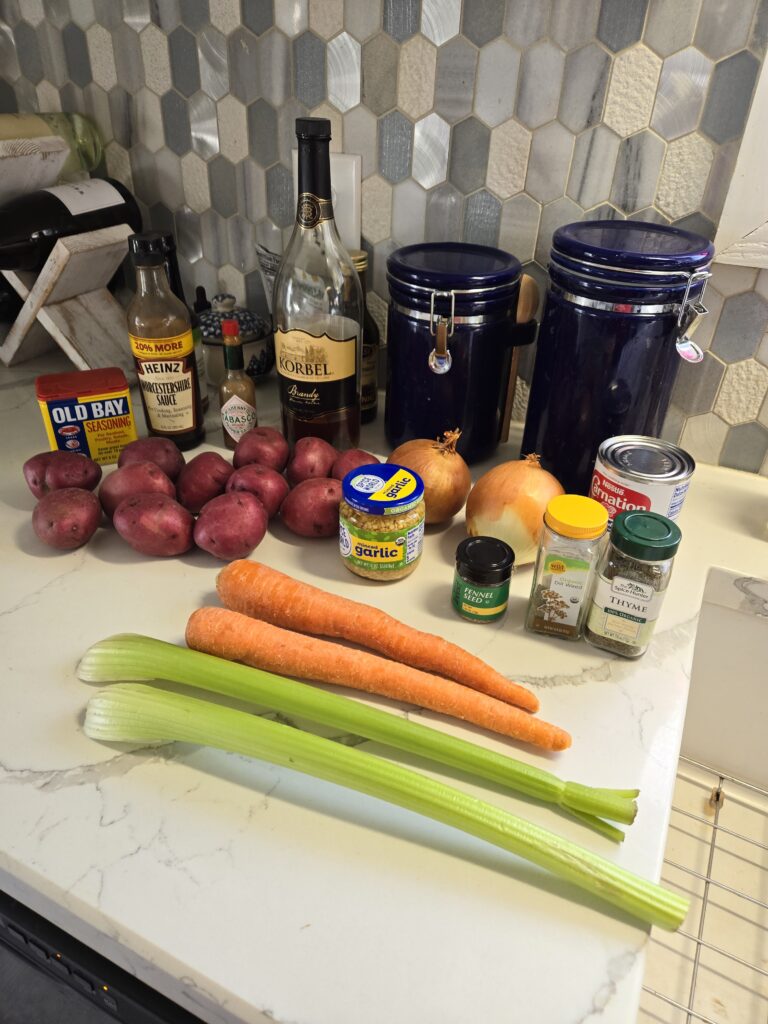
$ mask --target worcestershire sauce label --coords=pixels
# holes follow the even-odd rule
[[[300,330],[276,330],[275,335],[276,361],[283,407],[288,409],[297,417],[304,420],[318,419],[354,405],[356,400],[356,336],[335,341],[326,334],[318,337]]]
[[[129,335],[132,351],[136,361],[138,380],[150,429],[156,432],[165,434],[182,433],[195,428],[195,399],[193,369],[194,359],[194,345],[191,330],[182,334],[174,337],[161,339],[147,339]]]

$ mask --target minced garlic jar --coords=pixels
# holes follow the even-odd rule
[[[348,569],[363,578],[387,581],[400,579],[412,573],[421,558],[425,521],[424,486],[420,477],[414,472],[401,466],[377,463],[360,467],[347,474],[342,483],[342,500],[340,506],[340,553]]]

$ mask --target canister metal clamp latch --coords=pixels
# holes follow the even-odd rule
[[[447,339],[453,336],[454,330],[455,296],[454,291],[438,291],[432,290],[430,297],[430,308],[429,325],[430,335],[436,338],[435,345],[428,358],[428,366],[435,374],[445,374],[451,369],[452,357],[448,348]],[[450,313],[448,317],[435,313],[435,297],[450,298]]]
[[[688,301],[693,285],[701,281],[705,282],[711,275],[708,270],[701,270],[689,275],[685,292],[679,310],[677,323],[678,327],[678,337],[676,343],[677,352],[685,361],[697,363],[703,361],[704,355],[702,349],[690,338],[700,324],[702,316],[706,315],[708,311],[701,301],[704,291],[704,287],[695,301]]]

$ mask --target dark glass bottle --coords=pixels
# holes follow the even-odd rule
[[[165,268],[162,239],[157,231],[132,235],[129,239],[129,248],[136,271],[136,293],[127,310],[128,332],[137,370],[140,392],[148,431],[151,435],[170,438],[182,451],[200,444],[204,437],[203,416],[189,312],[185,304],[172,293]]]
[[[202,337],[198,312],[187,303],[181,278],[179,266],[175,239],[172,233],[166,233],[161,236],[165,262],[165,267],[171,289],[175,296],[181,300],[187,307],[189,313],[194,346],[202,405],[204,411],[208,408],[209,404]]]
[[[135,231],[141,230],[141,215],[134,197],[120,182],[112,179],[89,179],[81,182],[58,185],[17,196],[0,206],[0,269],[33,271],[42,268],[58,238],[125,223]]]
[[[378,410],[378,365],[380,341],[379,328],[368,310],[366,281],[368,264],[368,254],[363,250],[352,250],[350,254],[360,279],[364,306],[361,369],[361,423],[366,424],[372,422],[376,417]]]
[[[359,279],[351,259],[341,243],[333,216],[329,160],[330,121],[319,118],[298,118],[295,125],[298,142],[298,198],[296,223],[275,280],[273,309],[277,373],[279,379],[284,434],[291,445],[304,436],[318,436],[340,448],[356,447],[359,440],[360,418],[361,348],[363,305]]]

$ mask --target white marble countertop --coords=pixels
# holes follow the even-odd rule
[[[76,679],[76,661],[89,644],[114,632],[133,631],[181,642],[188,613],[212,598],[218,563],[201,552],[170,561],[135,555],[113,532],[101,529],[86,549],[64,554],[45,549],[31,531],[32,498],[21,476],[21,462],[46,446],[31,382],[39,368],[29,364],[0,372],[0,424],[4,450],[0,472],[0,649],[0,887],[209,1022],[305,1024],[465,1024],[469,1020],[492,1024],[627,1024],[636,1018],[647,931],[533,867],[464,834],[358,794],[245,758],[180,745],[143,753],[112,748],[87,740],[79,725],[92,688]],[[639,662],[619,661],[580,644],[535,638],[521,629],[531,570],[515,575],[508,617],[500,624],[481,626],[457,620],[449,605],[453,555],[464,525],[428,532],[423,563],[411,579],[384,588],[349,575],[332,540],[300,542],[275,526],[256,553],[259,560],[342,593],[369,601],[424,629],[448,636],[540,692],[543,716],[572,731],[572,749],[551,758],[425,713],[434,726],[555,769],[564,777],[596,785],[642,788],[639,816],[621,849],[543,806],[457,778],[454,783],[560,832],[650,878],[658,878],[683,722],[697,613],[708,567],[717,564],[750,574],[766,573],[768,494],[765,478],[702,465],[698,469],[680,521],[684,540],[654,643]],[[259,389],[263,423],[277,422],[270,384]],[[383,450],[380,426],[364,432],[363,446]]]

